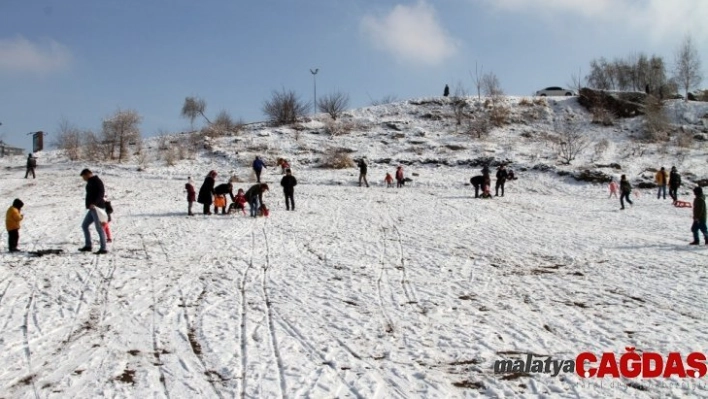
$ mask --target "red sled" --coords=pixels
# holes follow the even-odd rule
[[[678,200],[673,203],[673,204],[675,207],[682,208],[691,208],[692,206],[693,205],[689,202],[685,201],[678,201]]]

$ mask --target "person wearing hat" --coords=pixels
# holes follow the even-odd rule
[[[203,205],[203,215],[211,215],[210,207],[213,201],[213,197],[212,196],[214,192],[215,180],[217,172],[213,170],[208,173],[201,187],[196,201]]]
[[[88,252],[92,251],[92,242],[89,227],[92,223],[95,227],[100,239],[100,249],[95,253],[99,255],[108,253],[107,248],[107,238],[98,214],[98,207],[102,210],[105,208],[105,200],[104,202],[105,192],[104,185],[101,179],[95,175],[88,168],[81,171],[80,175],[86,183],[86,188],[85,207],[88,211],[82,224],[82,228],[85,240],[85,245],[79,251],[84,252]]]
[[[693,223],[691,229],[694,239],[689,245],[699,245],[699,238],[698,231],[700,230],[703,234],[705,242],[705,245],[708,245],[708,230],[706,225],[707,215],[705,198],[701,187],[694,187],[695,198],[693,204]]]
[[[281,180],[281,185],[284,191],[286,206],[286,210],[295,210],[294,199],[294,188],[297,184],[297,180],[292,174],[291,169],[286,169],[286,174]]]
[[[681,178],[675,166],[673,166],[669,175],[669,194],[675,203],[678,199],[677,191],[681,184]]]
[[[20,223],[23,219],[23,215],[21,214],[21,210],[24,204],[20,199],[15,199],[12,205],[8,209],[6,213],[6,229],[8,233],[8,242],[9,252],[15,252],[19,251],[18,248]]]
[[[195,202],[196,198],[196,193],[195,191],[193,179],[190,177],[188,177],[188,181],[185,185],[185,189],[187,193],[188,209],[188,215],[190,216],[194,216],[193,212],[192,211],[193,202]]]

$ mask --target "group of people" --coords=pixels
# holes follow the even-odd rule
[[[471,178],[470,182],[473,186],[475,190],[475,198],[492,198],[491,191],[491,180],[489,167],[485,165],[482,170],[482,175],[478,175]],[[496,173],[495,196],[499,196],[499,192],[501,188],[501,196],[504,196],[506,180],[515,180],[516,178],[512,169],[507,170],[506,165],[500,165],[497,169]],[[482,192],[480,197],[480,188]]]
[[[112,242],[110,227],[113,210],[111,202],[106,199],[105,188],[102,180],[89,169],[85,169],[81,171],[80,175],[86,183],[85,207],[87,212],[82,223],[82,228],[84,235],[85,242],[83,247],[78,250],[82,252],[92,252],[93,248],[91,236],[89,228],[94,225],[99,236],[100,248],[95,254],[100,255],[108,253],[107,247],[107,243]],[[21,211],[24,206],[23,201],[19,198],[14,200],[12,204],[7,210],[5,221],[8,234],[8,242],[9,252],[18,252],[19,238],[19,232],[24,216]]]
[[[197,194],[191,176],[184,187],[187,193],[188,209],[188,215],[193,216],[192,206],[195,201],[203,205],[203,215],[212,215],[211,206],[214,205],[214,214],[218,214],[220,209],[222,214],[237,212],[245,213],[245,204],[249,203],[250,217],[268,216],[269,211],[263,200],[263,194],[270,189],[267,183],[262,183],[260,178],[262,169],[266,167],[265,163],[257,156],[253,163],[253,167],[258,182],[245,191],[240,188],[235,195],[233,183],[229,182],[216,185],[217,172],[213,170],[208,173]],[[297,179],[292,175],[292,171],[289,167],[284,169],[284,175],[280,183],[283,189],[287,210],[295,211],[294,188],[297,184]],[[233,203],[228,204],[229,197]]]
[[[363,182],[366,187],[370,187],[369,186],[366,176],[367,176],[368,166],[366,162],[365,158],[361,158],[357,163],[360,172],[359,177],[359,186],[361,187]],[[395,173],[396,187],[400,188],[404,186],[407,180],[404,175],[402,166],[398,166]],[[394,178],[391,174],[387,172],[384,178],[387,188],[393,187]]]

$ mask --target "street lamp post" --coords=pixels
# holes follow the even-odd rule
[[[319,69],[317,68],[315,69],[310,69],[310,73],[311,72],[313,76],[314,90],[314,94],[313,113],[313,117],[316,113],[317,108],[316,91],[316,74],[318,73]]]

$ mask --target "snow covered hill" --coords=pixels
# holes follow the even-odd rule
[[[443,106],[426,99],[351,111],[343,118],[358,128],[335,138],[324,133],[326,122],[312,121],[293,129],[253,126],[239,136],[216,138],[207,144],[213,149],[168,166],[155,158],[138,169],[137,160],[122,165],[69,162],[56,152],[41,153],[37,179],[25,180],[21,157],[0,159],[0,203],[9,206],[15,197],[25,201],[20,247],[25,250],[63,249],[63,255],[0,254],[0,397],[17,398],[147,398],[278,398],[647,397],[708,397],[707,379],[582,379],[573,372],[556,375],[537,373],[494,374],[494,361],[525,359],[529,355],[573,360],[580,352],[623,354],[628,346],[640,352],[707,352],[708,246],[689,247],[691,210],[672,207],[669,200],[657,200],[653,190],[638,190],[634,206],[622,212],[616,199],[607,199],[607,188],[531,169],[540,162],[569,172],[596,163],[620,162],[622,170],[603,169],[612,174],[626,173],[636,180],[646,168],[673,165],[678,149],[647,146],[644,155],[623,155],[641,120],[628,120],[608,129],[589,124],[589,115],[570,98],[537,107],[532,120],[522,116],[529,108],[510,97],[512,124],[495,130],[479,141],[459,132]],[[295,212],[285,212],[277,168],[266,169],[265,179],[273,189],[264,199],[271,208],[271,217],[254,219],[238,215],[186,216],[184,184],[190,175],[199,183],[209,169],[220,171],[219,182],[237,175],[236,187],[248,188],[252,183],[248,166],[254,155],[289,158],[298,181]],[[106,256],[81,253],[84,183],[78,173],[90,166],[103,180],[115,210],[112,243]],[[592,163],[588,153],[569,166],[557,165],[547,143],[538,138],[562,114],[582,119],[590,136],[610,141],[609,149]],[[484,156],[512,160],[520,178],[507,184],[505,196],[487,200],[473,200],[468,181],[480,169],[467,162]],[[357,169],[331,170],[317,165],[331,146],[371,159],[368,189],[356,186]],[[698,144],[683,150],[681,169],[699,178],[708,176],[705,145]],[[675,103],[674,121],[697,126],[708,109]],[[382,177],[401,162],[414,183],[401,189],[386,189]],[[684,200],[692,199],[688,185],[679,192]],[[157,138],[146,143],[157,152]]]

